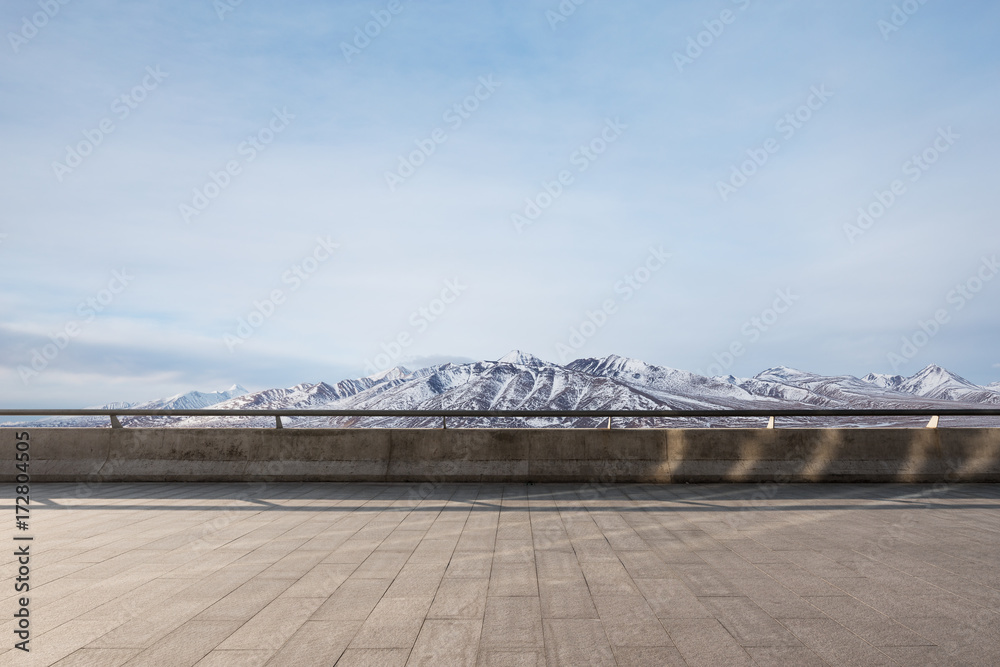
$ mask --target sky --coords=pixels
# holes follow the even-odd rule
[[[10,408],[87,406],[242,386],[252,390],[369,375],[393,367],[497,358],[515,348],[557,363],[615,354],[703,374],[749,376],[778,364],[825,374],[913,373],[934,362],[978,384],[1000,381],[1000,250],[997,109],[1000,105],[1000,5],[990,2],[733,0],[611,3],[605,0],[293,2],[238,1],[8,0],[0,9],[0,143],[0,404]]]

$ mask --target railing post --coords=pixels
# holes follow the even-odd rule
[[[925,428],[938,428],[939,419],[939,415],[933,415],[930,419]]]
[[[769,429],[774,429],[775,427],[775,420],[774,416],[770,416],[766,428]]]
[[[110,414],[111,427],[117,429],[124,428],[120,422],[115,414]]]
[[[281,429],[283,428],[283,424],[280,415],[275,415],[275,428],[277,429]]]
[[[608,418],[607,429],[610,430],[611,430],[612,426],[612,417],[610,414]]]
[[[442,429],[447,429],[446,422],[446,416],[444,415],[442,415]]]

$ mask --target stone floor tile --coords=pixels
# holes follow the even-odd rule
[[[477,667],[545,667],[545,658],[541,650],[514,649],[485,649],[481,648]]]
[[[543,642],[540,605],[538,597],[488,597],[483,625],[481,644],[485,649],[510,648],[543,648]]]
[[[406,551],[375,550],[359,565],[348,574],[358,578],[395,578],[410,558],[411,553]],[[351,568],[351,564],[339,564],[343,569]]]
[[[684,660],[690,667],[745,666],[753,665],[751,657],[735,640],[715,618],[708,619],[661,619],[662,625]]]
[[[407,598],[434,596],[446,570],[447,563],[407,563],[395,578],[385,594],[386,597]]]
[[[147,615],[134,618],[99,637],[85,646],[89,648],[145,648],[194,617],[213,603],[210,599],[181,597],[175,596]]]
[[[140,649],[97,649],[81,648],[52,664],[56,667],[118,667],[124,664],[130,659],[139,653]]]
[[[749,598],[770,616],[776,619],[791,618],[826,618],[825,614],[810,603],[810,598],[804,598],[779,584],[769,577],[737,578],[735,584],[745,596]]]
[[[597,619],[598,615],[589,589],[584,579],[576,581],[541,580],[539,584],[541,611],[543,618],[582,618]]]
[[[142,651],[128,662],[129,667],[160,667],[167,664],[173,667],[185,667],[194,665],[216,648],[219,644],[240,627],[239,621],[225,620],[193,620],[184,624],[148,648]]]
[[[640,578],[655,579],[670,578],[675,576],[670,568],[662,559],[657,552],[650,550],[619,552],[620,560],[633,579]]]
[[[350,644],[350,648],[412,648],[432,602],[432,596],[397,598],[384,597],[372,611]]]
[[[484,615],[489,584],[489,580],[485,578],[445,578],[440,584],[427,618],[482,619]]]
[[[796,646],[802,643],[780,623],[765,612],[748,597],[707,597],[700,600],[742,647],[781,646]]]
[[[842,591],[832,585],[825,579],[795,565],[789,565],[777,563],[761,563],[757,567],[779,583],[802,597],[829,596],[837,596],[842,595]]]
[[[580,665],[586,665],[615,667],[617,663],[600,621],[587,619],[546,619],[543,624],[546,663],[547,667],[576,667]]]
[[[664,631],[657,618],[641,595],[621,596],[600,596],[594,595],[593,599],[608,638],[612,646],[636,646],[640,647],[659,646],[671,646],[672,642]]]
[[[610,562],[615,563],[620,562],[618,557],[611,546],[603,536],[583,539],[574,538],[570,540],[576,554],[577,558],[580,563],[598,562]]]
[[[336,663],[337,667],[404,667],[410,654],[410,649],[347,649]]]
[[[639,594],[639,590],[620,561],[616,560],[612,562],[583,562],[581,566],[588,586],[593,596],[612,596],[635,595]]]
[[[356,576],[354,564],[320,563],[307,572],[282,593],[282,597],[310,597],[329,598],[350,576]]]
[[[823,659],[831,664],[873,667],[886,666],[896,664],[887,654],[872,646],[831,619],[786,619],[782,622],[796,637]]]
[[[489,596],[537,596],[538,592],[535,565],[531,563],[522,563],[494,562],[489,582]]]
[[[489,578],[492,565],[492,553],[488,551],[484,552],[463,552],[456,551],[452,556],[445,573],[445,578],[452,577],[477,578]]]
[[[809,648],[802,646],[768,646],[764,647],[747,647],[747,651],[759,667],[825,667],[829,664]]]
[[[289,588],[292,582],[284,579],[259,579],[255,578],[241,586],[228,595],[208,607],[197,616],[196,621],[236,620],[244,622],[255,615],[275,598]]]
[[[707,563],[675,563],[670,566],[678,577],[683,580],[690,590],[698,597],[715,596],[732,596],[741,595],[738,587],[725,575]]]
[[[925,646],[935,644],[911,629],[904,626],[852,597],[842,597],[825,596],[813,598],[807,598],[811,604],[851,632],[877,647],[894,646]]]
[[[327,621],[366,620],[391,584],[391,579],[348,579],[328,598],[312,616],[310,620]]]
[[[418,545],[409,558],[408,563],[419,563],[442,564],[447,565],[456,546],[456,540],[436,539],[425,538]]]
[[[197,663],[195,667],[263,667],[273,655],[275,651],[265,650],[214,650]]]
[[[304,623],[292,637],[274,655],[268,663],[268,667],[282,667],[286,666],[303,667],[328,667],[336,663],[362,625],[362,621],[318,621],[312,620]]]
[[[482,624],[481,620],[435,619],[427,619],[423,624],[406,664],[423,667],[475,667],[477,662]]]
[[[686,663],[677,649],[672,646],[642,647],[627,646],[617,646],[613,648],[618,667],[685,667]]]
[[[313,597],[307,598],[279,597],[266,606],[219,645],[218,650],[266,650],[272,652],[277,651],[310,617],[323,602],[322,598]]]

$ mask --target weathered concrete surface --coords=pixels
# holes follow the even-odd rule
[[[0,429],[0,448],[12,458],[17,434],[27,431],[31,444],[31,476],[36,481],[198,481],[531,482],[881,482],[1000,482],[1000,429],[447,429]],[[0,468],[0,481],[11,481],[16,471],[12,465]]]
[[[302,667],[498,665],[577,666],[992,666],[1000,665],[1000,551],[997,547],[1000,485],[516,484],[418,484],[347,483],[239,484],[32,484],[30,519],[30,655],[15,649],[19,593],[11,585],[20,565],[13,520],[0,523],[0,569],[7,584],[0,591],[0,666]],[[0,495],[12,506],[14,486],[1,485]]]

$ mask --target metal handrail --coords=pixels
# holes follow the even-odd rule
[[[748,417],[768,418],[766,429],[775,429],[775,417],[900,417],[904,416],[929,417],[927,428],[938,428],[940,416],[1000,416],[1000,409],[957,408],[877,409],[787,409],[775,410],[753,409],[671,410],[385,410],[369,410],[217,409],[188,410],[104,409],[0,409],[0,416],[105,416],[109,418],[111,427],[118,430],[124,427],[117,417],[143,416],[189,417],[196,416],[249,417],[273,417],[277,429],[285,428],[281,417],[416,417],[441,418],[441,429],[447,429],[447,418],[534,417],[566,418],[577,417],[607,418],[607,429],[612,429],[612,419],[625,417],[640,418]]]

